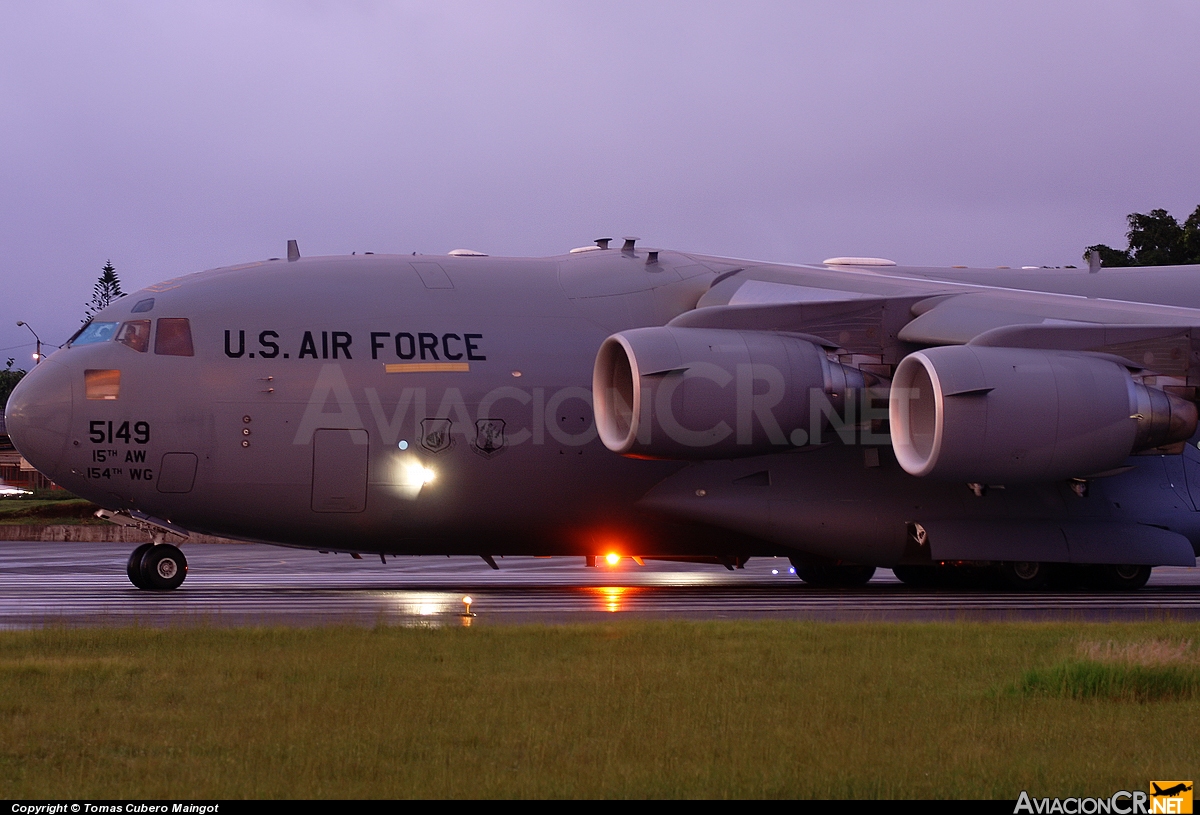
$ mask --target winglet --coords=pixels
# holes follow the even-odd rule
[[[300,258],[300,254],[297,240],[292,239],[287,242],[287,258],[289,262],[298,260]]]

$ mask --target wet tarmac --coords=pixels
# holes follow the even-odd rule
[[[1121,593],[1080,590],[1025,593],[979,590],[915,589],[899,583],[889,570],[880,569],[871,583],[856,589],[814,588],[795,578],[786,559],[762,558],[732,572],[716,565],[621,561],[617,566],[586,567],[582,558],[498,558],[499,572],[475,558],[411,557],[379,560],[260,545],[193,544],[184,546],[190,574],[179,590],[162,593],[138,591],[126,580],[125,564],[132,545],[104,543],[0,542],[0,628],[120,625],[323,625],[327,624],[444,626],[524,623],[585,624],[618,619],[778,619],[835,621],[964,620],[1200,620],[1200,569],[1157,568],[1146,589]],[[463,616],[465,596],[471,597],[473,617]]]

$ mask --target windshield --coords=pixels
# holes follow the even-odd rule
[[[91,322],[83,328],[81,332],[68,344],[72,346],[90,344],[109,341],[113,338],[118,324],[114,322]]]

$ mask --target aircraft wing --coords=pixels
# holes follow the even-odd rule
[[[1120,357],[1131,367],[1174,379],[1170,384],[1200,385],[1200,309],[1128,301],[1057,292],[1021,291],[979,283],[919,279],[875,273],[865,275],[818,268],[751,267],[726,274],[700,299],[697,308],[673,319],[670,326],[778,332],[804,335],[830,351],[857,357],[852,361],[872,373],[886,375],[908,352],[936,346],[962,345],[1094,352]],[[1090,275],[1078,273],[1084,284]]]

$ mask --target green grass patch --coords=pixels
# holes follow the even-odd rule
[[[83,629],[0,632],[0,787],[9,798],[350,797],[636,797],[1003,798],[1110,794],[1117,789],[1144,789],[1148,778],[1191,778],[1200,762],[1200,744],[1183,727],[1200,713],[1195,695],[1146,696],[1136,705],[1104,695],[995,692],[1077,657],[1082,639],[1117,642],[1116,652],[1140,652],[1141,643],[1195,640],[1200,624],[876,624],[779,622],[621,623],[591,626],[486,626],[466,628],[155,629]]]
[[[1190,699],[1200,693],[1200,668],[1167,665],[1163,666],[1128,665],[1080,661],[1071,661],[1045,668],[1029,670],[1021,679],[1020,690],[1027,694],[1041,694],[1066,698],[1081,699],[1099,698],[1140,702],[1168,699]]]
[[[0,501],[0,524],[26,524],[39,525],[62,524],[102,524],[107,523],[93,516],[99,507],[91,502],[68,495],[63,498],[8,498]]]

